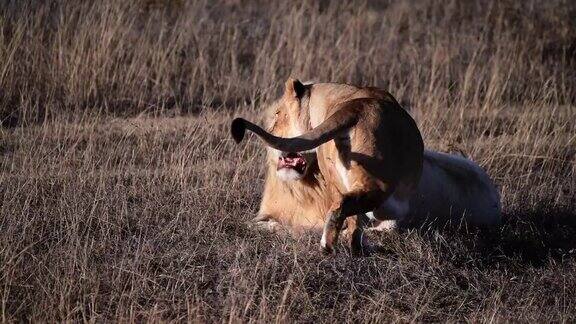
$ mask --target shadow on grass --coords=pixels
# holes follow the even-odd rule
[[[477,248],[489,263],[492,256],[499,255],[503,257],[514,258],[521,262],[535,266],[543,266],[549,263],[550,259],[561,260],[574,257],[576,253],[576,212],[568,206],[561,207],[542,205],[528,211],[524,210],[510,210],[503,217],[504,221],[502,227],[497,230],[479,232]]]
[[[491,267],[497,264],[505,266],[515,264],[537,267],[547,266],[551,261],[563,261],[576,256],[576,211],[568,206],[555,206],[543,204],[528,210],[510,210],[504,213],[502,225],[497,228],[489,229],[478,229],[464,228],[423,226],[417,230],[425,240],[429,240],[442,252],[453,256],[455,264],[473,263],[478,267]],[[442,238],[442,244],[437,238],[439,234]]]

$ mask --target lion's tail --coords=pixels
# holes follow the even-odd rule
[[[308,132],[300,136],[291,138],[284,138],[275,136],[269,133],[260,127],[242,118],[237,118],[233,120],[231,127],[231,132],[234,139],[238,144],[243,139],[246,129],[250,130],[260,137],[264,142],[273,148],[285,152],[299,152],[311,150],[333,139],[342,133],[346,132],[358,122],[359,113],[363,106],[359,101],[353,100],[343,107],[339,109],[322,123]]]

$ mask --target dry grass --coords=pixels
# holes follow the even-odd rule
[[[576,131],[576,4],[572,1],[443,1],[434,5],[425,1],[347,3],[326,1],[312,3],[227,1],[117,1],[0,1],[0,314],[3,321],[35,320],[52,321],[160,320],[217,321],[474,321],[576,321]],[[310,79],[382,86],[390,90],[415,116],[429,148],[463,150],[489,171],[501,189],[507,222],[492,232],[423,230],[374,237],[386,247],[386,253],[368,258],[352,258],[343,250],[333,258],[318,253],[318,237],[314,233],[293,239],[249,231],[244,223],[257,211],[263,179],[263,149],[254,140],[237,148],[226,131],[232,114],[255,118],[289,75]]]

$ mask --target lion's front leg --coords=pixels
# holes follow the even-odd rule
[[[268,214],[259,214],[248,223],[249,227],[253,229],[265,231],[273,233],[278,232],[282,228],[282,224],[279,222],[272,216]]]

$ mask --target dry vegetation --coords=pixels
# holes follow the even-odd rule
[[[461,321],[576,321],[576,3],[572,1],[372,1],[355,4],[333,1],[302,3],[287,1],[17,1],[0,1],[0,315],[2,320],[84,321],[173,319],[195,321]],[[504,226],[491,232],[422,230],[378,236],[387,252],[367,258],[351,258],[344,248],[333,258],[319,254],[317,233],[291,238],[249,231],[245,223],[257,210],[263,179],[263,149],[256,140],[237,147],[226,131],[233,114],[255,118],[289,75],[299,78],[380,86],[389,89],[416,117],[428,147],[441,150],[461,149],[487,169],[501,189],[506,219]]]

